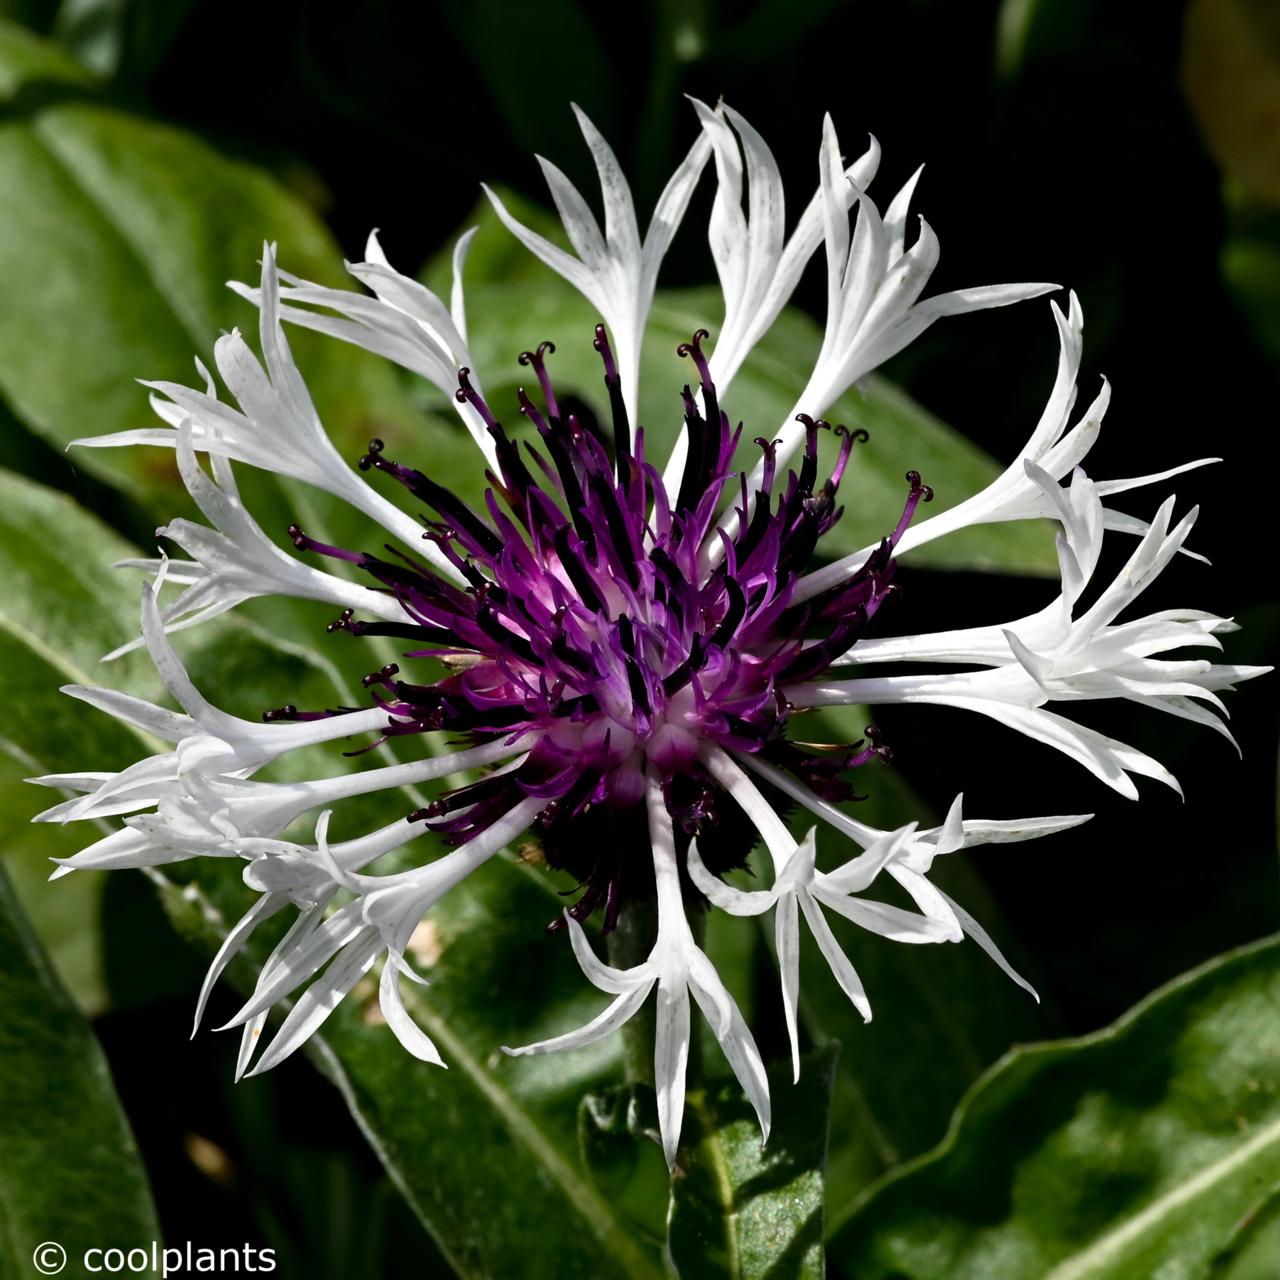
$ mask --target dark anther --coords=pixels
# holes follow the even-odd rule
[[[263,721],[267,723],[291,719],[298,713],[295,704],[287,704],[279,708],[265,711],[262,716]]]
[[[291,524],[286,531],[288,535],[298,549],[303,549],[306,541],[306,536],[297,524]]]
[[[463,366],[458,369],[458,377],[459,387],[454,393],[457,401],[465,403],[474,392],[469,376],[471,371],[469,367]]]
[[[865,736],[869,744],[869,749],[877,755],[883,763],[888,764],[893,760],[893,750],[884,742],[882,732],[874,725],[868,725],[865,729]]]
[[[385,446],[383,440],[375,438],[368,443],[366,454],[359,459],[358,466],[363,471],[367,471],[375,464],[374,459],[383,452]]]
[[[911,492],[921,494],[923,502],[929,502],[933,500],[934,494],[932,487],[923,484],[919,471],[911,470],[906,473],[906,478],[911,487]]]
[[[407,820],[411,822],[425,821],[443,816],[448,812],[448,805],[441,801],[437,800],[426,806],[412,810],[407,816]]]
[[[855,428],[851,429],[842,424],[834,426],[835,433],[843,437],[847,437],[855,443],[866,443],[870,438],[869,432],[863,428]]]
[[[680,343],[677,348],[677,354],[681,357],[688,357],[692,355],[701,355],[701,342],[710,336],[709,331],[703,327],[693,333],[691,343]]]
[[[353,610],[348,608],[343,610],[337,619],[329,623],[326,628],[327,632],[332,633],[339,630],[348,630],[353,617]]]
[[[389,663],[378,671],[362,677],[361,682],[364,688],[369,688],[376,684],[389,684],[392,678],[399,673],[399,666],[394,663]]]
[[[521,352],[517,361],[523,366],[527,366],[542,358],[547,354],[554,354],[556,350],[555,344],[548,340],[540,343],[536,352],[528,351]]]

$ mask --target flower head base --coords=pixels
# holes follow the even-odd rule
[[[855,769],[889,750],[874,729],[853,745],[819,751],[789,737],[793,712],[829,705],[930,702],[981,713],[1069,755],[1117,790],[1137,796],[1131,773],[1173,781],[1156,760],[1045,708],[1051,702],[1125,698],[1222,730],[1218,692],[1263,670],[1158,657],[1189,646],[1217,647],[1231,620],[1184,608],[1124,621],[1118,616],[1181,550],[1194,516],[1174,524],[1170,500],[1149,524],[1103,502],[1175,472],[1094,484],[1079,467],[1101,430],[1106,391],[1070,430],[1083,323],[1078,302],[1055,314],[1062,352],[1049,402],[1021,455],[987,488],[926,521],[917,512],[933,493],[910,471],[898,525],[857,555],[813,566],[840,514],[840,483],[867,434],[822,420],[838,396],[939,318],[1036,296],[1051,285],[1002,285],[922,298],[939,251],[928,225],[907,245],[914,176],[881,213],[868,194],[879,147],[845,167],[831,121],[824,122],[817,190],[788,237],[778,168],[762,139],[739,114],[695,104],[702,131],[663,193],[644,239],[616,159],[590,121],[578,116],[601,178],[605,227],[555,166],[543,164],[573,255],[498,213],[526,246],[593,302],[609,429],[557,397],[547,343],[519,357],[532,376],[517,405],[538,439],[522,448],[502,426],[471,369],[461,277],[469,235],[458,242],[448,305],[390,265],[375,238],[352,272],[372,297],[280,275],[267,245],[258,288],[236,287],[260,307],[261,364],[237,332],[218,340],[213,357],[235,408],[201,365],[202,389],[154,383],[160,425],[81,443],[175,447],[180,474],[211,527],[179,519],[160,531],[193,558],[130,562],[182,588],[165,608],[143,587],[141,640],[150,653],[180,712],[109,690],[68,687],[71,696],[160,738],[167,748],[119,772],[85,771],[33,780],[71,794],[39,820],[124,822],[54,871],[155,866],[200,856],[239,859],[257,900],[226,936],[198,1001],[265,919],[297,909],[233,1024],[243,1028],[238,1073],[249,1071],[273,1008],[293,1003],[254,1068],[261,1072],[296,1051],[370,968],[381,961],[379,1004],[394,1035],[420,1060],[444,1065],[435,1044],[411,1017],[400,986],[410,934],[447,892],[532,826],[552,866],[570,871],[583,890],[562,921],[583,971],[614,1000],[582,1029],[509,1052],[542,1053],[589,1044],[620,1026],[656,994],[655,1071],[664,1154],[676,1159],[693,997],[767,1132],[770,1106],[761,1054],[686,916],[707,904],[738,916],[772,912],[791,1056],[799,1071],[798,962],[801,916],[849,1000],[869,1018],[870,998],[831,929],[829,911],[885,939],[916,944],[972,939],[1025,987],[980,925],[927,878],[934,859],[978,843],[1032,839],[1085,821],[1083,815],[990,821],[963,818],[959,795],[942,826],[879,831],[845,811]],[[270,594],[324,601],[340,611],[328,631],[398,641],[404,657],[365,676],[370,706],[339,711],[282,705],[254,724],[220,710],[194,686],[167,634]],[[375,441],[352,468],[329,441],[283,334],[288,320],[392,358],[448,393],[485,462],[488,488],[480,511]],[[969,524],[1037,516],[1060,524],[1061,591],[1041,612],[1012,622],[896,638],[880,632],[900,559],[928,540]],[[678,349],[691,370],[674,454],[656,460],[636,419],[640,347],[662,261],[711,156],[718,184],[708,233],[726,310],[714,351],[702,329]],[[721,403],[730,382],[787,301],[819,243],[826,249],[827,313],[822,346],[785,421],[735,426]],[[275,544],[239,498],[232,463],[261,467],[342,498],[378,528],[351,550],[292,525],[294,556]],[[327,814],[350,797],[482,772],[374,829],[330,843]],[[625,969],[600,962],[582,925],[595,914],[608,932],[631,900],[657,897],[658,930],[648,957]],[[303,747],[343,741],[348,754],[383,747],[387,764],[305,781],[265,782],[258,771]],[[861,850],[824,872],[815,830],[797,841],[778,814],[776,794],[803,807]],[[1082,609],[1107,530],[1140,537],[1126,570]],[[377,861],[432,831],[452,848],[436,860],[379,874]],[[868,661],[964,665],[941,673],[834,680],[829,673]],[[760,837],[771,858],[772,885],[749,893],[724,883]],[[911,895],[914,912],[865,897],[885,875]],[[819,476],[818,440],[829,429],[840,439],[830,475]],[[415,510],[393,502],[398,483]]]

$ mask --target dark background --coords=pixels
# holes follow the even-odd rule
[[[225,150],[263,163],[319,207],[348,256],[359,257],[369,228],[411,270],[439,249],[474,205],[481,179],[543,198],[534,151],[552,158],[589,190],[588,158],[567,105],[578,101],[617,148],[643,215],[694,135],[694,117],[681,95],[724,97],[760,128],[777,154],[789,190],[806,199],[816,184],[816,154],[823,111],[830,110],[850,152],[873,131],[884,148],[875,189],[883,200],[922,160],[927,166],[916,204],[939,234],[945,251],[931,290],[1018,279],[1054,279],[1079,291],[1087,323],[1081,400],[1091,398],[1104,372],[1115,386],[1108,422],[1090,467],[1099,476],[1140,474],[1206,454],[1224,463],[1177,481],[1181,509],[1198,500],[1204,515],[1192,541],[1214,568],[1182,559],[1148,598],[1235,614],[1248,629],[1227,641],[1234,662],[1267,662],[1279,632],[1273,472],[1279,312],[1249,254],[1280,254],[1275,196],[1240,174],[1240,159],[1269,141],[1231,133],[1230,72],[1179,3],[765,2],[593,6],[557,0],[537,4],[248,3],[190,1],[129,10],[122,45],[93,54],[102,33],[37,5],[26,15],[35,27],[60,25],[111,72],[121,100],[212,137]],[[974,856],[1026,950],[1032,953],[1064,1031],[1099,1027],[1174,973],[1280,926],[1274,810],[1277,681],[1261,680],[1233,703],[1243,762],[1221,738],[1153,713],[1097,708],[1089,723],[1159,755],[1183,779],[1185,803],[1152,782],[1134,806],[993,725],[955,720],[944,711],[883,718],[904,770],[938,808],[950,801],[958,759],[970,813],[1052,812],[1086,803],[1099,817],[1070,852]],[[349,1134],[331,1131],[337,1108],[299,1061],[272,1077],[282,1105],[245,1117],[243,1106],[266,1107],[231,1091],[228,1047],[185,1047],[186,1004],[173,1006],[171,1029],[146,1012],[146,1036],[127,1014],[109,1015],[101,1030],[155,1181],[171,1239],[258,1238],[274,1214],[280,1235],[313,1261],[313,1275],[352,1274],[341,1260],[352,1241],[374,1240],[394,1258],[400,1233],[419,1259],[421,1245],[404,1212]],[[1002,460],[1013,456],[1045,397],[1056,353],[1048,324],[1017,307],[938,326],[886,370],[920,401]],[[897,622],[906,630],[967,620],[990,583],[965,575],[915,574]],[[182,1134],[197,1130],[229,1148],[236,1169],[274,1166],[242,1159],[247,1133],[288,1153],[275,1187],[247,1186],[226,1175],[215,1193],[182,1149]],[[665,284],[706,283],[706,244],[694,233],[677,240]],[[1042,582],[1000,584],[999,612],[1013,616],[1046,598]],[[158,1044],[179,1046],[162,1074],[144,1062]],[[313,1104],[327,1119],[324,1146],[305,1120]],[[1240,0],[1269,41],[1267,7]],[[798,301],[818,311],[817,283],[808,277]],[[1149,515],[1155,500],[1137,495],[1127,509]],[[1064,775],[1081,791],[1064,801]]]

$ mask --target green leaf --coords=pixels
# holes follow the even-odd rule
[[[995,61],[997,74],[1004,78],[1014,78],[1042,59],[1064,59],[1076,52],[1089,37],[1095,25],[1096,0],[1002,0],[997,15]]]
[[[5,1209],[0,1224],[0,1273],[17,1277],[33,1274],[33,1255],[38,1245],[53,1241],[65,1250],[75,1274],[85,1251],[92,1248],[133,1247],[160,1240],[160,1233],[144,1170],[110,1078],[106,1061],[87,1023],[59,983],[14,898],[7,876],[0,866],[0,1201]]]
[[[60,0],[53,26],[53,33],[58,43],[90,70],[116,78],[145,77],[159,68],[197,0]]]
[[[1207,1274],[1213,1280],[1272,1280],[1280,1271],[1280,1185],[1276,1185],[1259,1205],[1249,1211],[1236,1226],[1225,1245],[1212,1260]]]
[[[648,1084],[628,1084],[591,1092],[583,1097],[579,1111],[579,1137],[582,1161],[596,1187],[620,1212],[640,1236],[656,1245],[664,1241],[670,1193],[670,1178],[662,1152],[654,1089]]]
[[[861,1280],[888,1279],[1115,1280],[1172,1275],[1191,1280],[1220,1275],[1242,1240],[1241,1225],[1274,1215],[1274,1189],[1280,1180],[1280,1090],[1273,1065],[1280,1054],[1280,939],[1271,938],[1228,954],[1164,987],[1110,1027],[1088,1037],[1017,1049],[985,1077],[962,1104],[948,1137],[936,1150],[881,1182],[830,1246],[843,1274]]]
[[[0,270],[20,304],[0,315],[0,390],[17,419],[50,443],[144,424],[151,415],[135,377],[191,379],[193,354],[207,355],[220,329],[254,322],[254,311],[224,288],[223,280],[251,275],[264,239],[279,240],[281,261],[298,274],[342,284],[332,244],[312,214],[262,172],[220,156],[194,137],[108,106],[78,65],[17,29],[0,27],[0,99],[10,99],[0,118]],[[905,495],[904,471],[918,468],[938,491],[938,510],[973,493],[997,473],[995,463],[888,383],[872,378],[865,397],[846,396],[832,412],[874,433],[845,481],[846,516],[825,544],[834,556],[872,543],[896,523]],[[607,405],[591,336],[597,316],[563,281],[525,265],[512,280],[484,284],[511,259],[491,213],[480,210],[481,237],[468,304],[473,353],[500,414],[516,422],[511,393],[521,376],[516,355],[546,337],[558,341],[554,376],[602,412]],[[399,376],[384,363],[342,343],[294,329],[289,337],[331,436],[353,457],[373,433],[385,438],[390,453],[431,460],[436,478],[478,498],[483,472],[457,425],[414,414]],[[680,424],[678,392],[689,372],[674,350],[696,328],[720,319],[720,293],[706,289],[661,295],[653,315],[643,368],[641,418],[650,429],[651,456],[664,458]],[[747,421],[749,435],[774,431],[788,415],[819,345],[816,325],[796,312],[782,316],[732,388],[727,408]],[[1056,564],[1047,532],[1036,526],[1005,525],[962,532],[913,553],[916,564],[1016,572],[1052,572]],[[73,463],[172,513],[188,505],[164,450],[79,451]],[[326,500],[307,497],[332,537],[350,528]],[[442,408],[441,397],[419,386],[423,406]]]
[[[127,429],[155,421],[138,377],[193,381],[193,356],[209,359],[218,333],[238,325],[255,329],[255,309],[225,288],[227,279],[253,279],[264,240],[279,241],[281,261],[301,275],[337,285],[347,281],[331,238],[312,212],[261,170],[220,155],[194,135],[131,114],[102,100],[96,81],[66,55],[18,28],[0,22],[0,267],[11,301],[0,316],[0,394],[23,426],[59,449],[76,437]],[[345,344],[297,330],[289,338],[322,417],[340,448],[354,452],[376,433],[393,439],[421,427],[390,365]],[[189,505],[168,450],[78,450],[73,464],[172,515]]]
[[[800,1083],[793,1085],[789,1066],[769,1072],[774,1122],[768,1142],[762,1145],[755,1112],[735,1084],[724,1084],[690,1096],[682,1155],[673,1181],[668,1233],[668,1255],[681,1278],[705,1277],[820,1280],[823,1275],[823,1173],[826,1159],[828,1112],[839,1047],[832,1044],[803,1060]]]

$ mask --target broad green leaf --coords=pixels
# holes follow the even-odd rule
[[[196,0],[60,0],[53,25],[53,34],[58,43],[92,71],[122,79],[147,76],[158,68],[190,13],[195,7]]]
[[[221,156],[197,137],[119,109],[102,99],[95,80],[64,53],[11,25],[0,23],[0,266],[11,300],[0,319],[0,394],[24,426],[59,449],[74,438],[147,425],[154,421],[138,377],[194,381],[193,356],[209,361],[218,333],[238,325],[253,331],[256,311],[225,288],[227,279],[253,279],[265,239],[279,242],[282,263],[304,276],[334,284],[348,283],[329,235],[310,211],[260,169]],[[420,428],[389,365],[346,345],[298,330],[290,338],[325,423],[342,448],[354,451],[373,434],[390,437]],[[79,450],[73,465],[160,506],[161,517],[186,501],[169,450]]]
[[[58,977],[84,1015],[93,1016],[103,1011],[109,1003],[103,960],[102,898],[105,882],[101,877],[78,876],[69,878],[64,892],[52,892],[47,882],[53,857],[70,857],[87,841],[83,830],[31,823],[32,817],[51,803],[50,796],[22,781],[34,771],[8,756],[0,757],[0,865],[8,875],[14,896],[30,918]]]
[[[453,1068],[447,1072],[428,1068],[403,1052],[366,998],[352,1000],[334,1017],[317,1052],[394,1178],[443,1249],[463,1275],[509,1274],[522,1264],[514,1249],[537,1224],[562,1224],[527,1274],[655,1274],[651,1260],[628,1236],[608,1203],[595,1192],[577,1160],[576,1111],[580,1094],[616,1076],[617,1045],[559,1060],[505,1058],[498,1046],[538,1040],[593,1016],[599,998],[582,979],[565,938],[543,932],[561,906],[550,879],[523,866],[497,860],[446,898],[415,945],[415,960],[433,982],[415,1010]],[[18,477],[0,475],[0,583],[8,614],[0,614],[0,682],[0,694],[25,710],[10,722],[8,751],[28,772],[120,766],[148,749],[137,736],[56,692],[66,680],[93,682],[95,656],[127,635],[137,608],[136,585],[106,566],[129,548],[66,498]],[[325,665],[249,626],[223,623],[178,639],[198,685],[231,710],[247,716],[285,699],[328,706],[353,697]],[[252,901],[233,866],[216,864],[176,870],[167,904],[203,945]],[[413,807],[407,795],[381,795],[357,810],[342,805],[336,819],[369,829]],[[156,680],[145,656],[103,673],[115,686],[154,695]],[[291,764],[298,773],[321,776],[352,766],[337,753],[318,750]],[[39,564],[65,565],[67,574],[35,572]],[[55,896],[65,881],[42,887]],[[298,836],[311,837],[305,817]]]
[[[63,990],[16,902],[4,870],[0,866],[0,1206],[0,1275],[31,1276],[36,1247],[51,1241],[64,1248],[74,1274],[80,1274],[80,1261],[87,1249],[147,1245],[161,1237],[144,1170],[110,1078],[106,1061],[85,1019]]]
[[[452,288],[454,244],[458,236],[469,230],[474,232],[465,258],[464,281],[468,287],[529,282],[543,284],[559,279],[522,245],[500,221],[487,197],[479,197],[474,209],[451,240],[440,247],[423,266],[417,277],[442,298],[448,297]],[[531,199],[500,184],[493,187],[509,211],[523,224],[567,251],[572,251],[559,220]]]
[[[406,992],[410,1007],[451,1066],[447,1073],[406,1055],[380,1021],[375,980],[366,978],[308,1045],[311,1057],[338,1087],[375,1151],[452,1266],[464,1277],[606,1275],[656,1280],[661,1272],[654,1254],[634,1239],[618,1208],[601,1195],[581,1167],[572,1133],[576,1100],[611,1074],[617,1059],[611,1047],[558,1060],[534,1059],[533,1071],[499,1053],[499,1043],[518,1043],[550,1034],[545,1028],[583,1022],[595,1011],[567,948],[539,935],[555,906],[538,886],[501,862],[484,869],[447,898],[411,951],[415,964],[432,982],[423,999]],[[248,901],[228,877],[201,873],[198,883],[166,890],[165,904],[182,931],[210,948]]]
[[[301,275],[342,284],[332,247],[314,217],[262,172],[219,156],[197,139],[104,104],[81,67],[17,29],[0,27],[0,96],[11,100],[0,127],[0,266],[19,305],[0,316],[0,390],[18,420],[51,443],[138,425],[150,419],[137,376],[192,379],[192,355],[206,356],[221,328],[254,324],[254,310],[225,290],[224,280],[251,276],[264,239],[279,240],[282,263]],[[967,496],[996,474],[995,463],[898,391],[873,377],[865,398],[845,397],[833,412],[874,433],[846,480],[846,516],[826,543],[833,556],[868,544],[894,525],[905,496],[904,471],[918,468],[938,492],[939,509]],[[289,335],[331,435],[352,457],[374,433],[386,439],[389,452],[431,467],[437,478],[478,496],[483,473],[456,423],[414,415],[392,368],[345,345],[298,329]],[[517,353],[549,336],[558,342],[555,376],[601,410],[604,406],[598,360],[590,344],[595,315],[563,282],[530,272],[526,283],[478,284],[467,300],[474,356],[500,415],[517,421],[510,392],[521,377]],[[655,309],[644,364],[641,418],[651,430],[651,457],[664,458],[679,424],[679,389],[690,373],[674,350],[698,326],[716,327],[721,313],[717,290],[663,295]],[[747,437],[774,431],[788,416],[818,347],[817,327],[796,313],[782,317],[731,391],[728,409],[748,422]],[[914,553],[919,564],[1025,572],[1050,572],[1055,564],[1049,539],[1040,529],[1012,525],[966,531]],[[167,452],[140,450],[77,453],[75,464],[141,498],[162,499],[164,516],[185,505]],[[324,499],[308,499],[330,537],[353,529]],[[476,273],[483,281],[495,270],[497,250],[480,253]],[[479,218],[486,243],[498,244],[491,215]],[[284,528],[296,511],[283,506],[267,529]],[[419,386],[421,403],[439,408],[439,397]]]
[[[140,876],[75,875],[50,885],[51,858],[71,857],[100,832],[96,828],[31,822],[33,816],[60,798],[60,794],[26,784],[25,778],[45,770],[0,754],[0,865],[9,877],[13,892],[36,932],[60,981],[83,1013],[92,1017],[104,1012],[143,1007],[161,999],[189,1000],[203,975],[198,962],[169,929],[153,888]]]
[[[713,1085],[690,1097],[680,1165],[673,1180],[668,1232],[668,1255],[682,1280],[704,1277],[819,1280],[823,1275],[823,1174],[827,1151],[828,1111],[839,1048],[833,1044],[803,1060],[800,1083],[792,1084],[790,1066],[769,1072],[774,1122],[768,1142],[763,1146],[755,1114],[736,1084]]]
[[[1206,1274],[1213,1280],[1272,1280],[1280,1271],[1280,1185],[1273,1187],[1265,1199],[1238,1222],[1227,1243],[1212,1259]]]
[[[1222,1275],[1234,1249],[1247,1244],[1240,1229],[1257,1215],[1271,1218],[1280,1174],[1280,1092],[1274,1066],[1280,1051],[1280,939],[1271,938],[1220,957],[1161,989],[1113,1025],[1091,1036],[1018,1049],[991,1071],[964,1101],[943,1144],[880,1183],[834,1237],[829,1253],[843,1275],[863,1280],[978,1280],[1119,1280],[1164,1276],[1191,1279]]]

